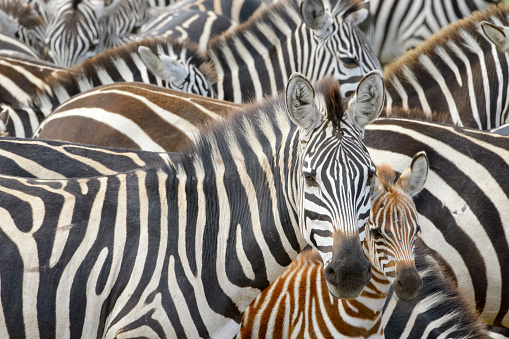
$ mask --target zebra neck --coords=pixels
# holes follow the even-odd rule
[[[198,234],[193,241],[193,247],[207,249],[207,253],[214,254],[217,268],[227,275],[228,288],[222,288],[234,305],[227,316],[240,321],[242,313],[256,296],[281,274],[298,254],[305,242],[298,226],[296,209],[297,193],[296,189],[298,163],[297,150],[298,132],[286,113],[283,104],[278,102],[267,115],[263,110],[235,116],[236,121],[214,127],[197,141],[197,149],[180,162],[171,164],[176,176],[167,191],[180,192],[179,213],[185,212],[186,218],[179,225],[179,229],[186,228],[186,234]],[[200,266],[194,270],[199,274]],[[204,266],[204,271],[211,271]]]
[[[306,75],[297,65],[298,54],[293,55],[298,36],[302,27],[302,20],[299,12],[298,1],[283,1],[269,7],[256,18],[238,29],[211,42],[208,52],[217,73],[217,81],[215,89],[219,99],[240,103],[255,99],[259,102],[267,95],[274,97],[278,92],[283,90],[287,80],[293,71],[298,71]],[[313,38],[305,44],[308,50],[312,50],[314,42]],[[288,49],[288,45],[294,46]]]

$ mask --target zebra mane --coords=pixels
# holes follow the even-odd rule
[[[15,23],[13,22],[10,23],[2,22],[6,20],[10,21],[15,21],[21,26],[28,29],[32,29],[39,26],[44,25],[44,18],[33,9],[31,4],[26,2],[22,0],[0,0],[0,12],[4,12],[5,16],[0,14],[0,27],[4,27],[6,24],[15,25]],[[4,28],[1,32],[5,34]]]
[[[421,69],[424,67],[421,62],[422,55],[430,58],[432,62],[437,61],[442,59],[437,55],[437,49],[442,48],[447,51],[450,50],[449,45],[451,41],[457,42],[464,49],[469,49],[464,40],[465,33],[469,35],[482,45],[491,46],[491,43],[484,37],[480,23],[482,21],[488,21],[500,25],[509,25],[509,8],[501,2],[499,5],[492,5],[482,12],[477,11],[468,17],[458,21],[449,25],[414,49],[406,52],[399,58],[388,65],[385,72],[385,77],[390,78],[396,75],[399,79],[404,78],[403,74],[405,69],[409,69],[418,75],[422,73]]]
[[[286,34],[281,32],[279,24],[283,21],[287,24],[289,29],[293,31],[302,20],[300,12],[300,6],[303,0],[282,0],[273,2],[255,14],[247,21],[238,26],[233,29],[215,37],[209,43],[209,49],[220,49],[223,45],[234,46],[236,38],[241,38],[254,33],[268,29],[278,34]],[[325,3],[328,2],[332,12],[335,16],[340,14],[344,17],[350,13],[364,7],[363,0],[321,0]],[[296,23],[296,17],[300,18]]]
[[[78,82],[85,79],[90,82],[97,78],[98,69],[102,69],[109,70],[113,68],[118,60],[131,60],[133,55],[138,55],[138,46],[145,46],[157,53],[162,53],[167,54],[171,50],[175,54],[179,55],[184,54],[189,64],[193,64],[199,68],[209,80],[213,84],[217,78],[215,70],[210,61],[200,50],[197,45],[189,41],[183,42],[165,38],[155,37],[150,37],[139,41],[134,41],[119,47],[111,48],[73,67],[70,72],[58,72],[45,79],[50,92],[57,88],[70,88],[73,86],[79,87]],[[38,97],[48,95],[48,89],[41,89],[35,94],[33,102],[38,104]]]
[[[384,107],[380,117],[387,117],[404,118],[420,120],[425,121],[431,121],[435,123],[439,123],[454,124],[451,115],[447,112],[438,112],[434,111],[430,114],[425,113],[422,109],[418,108],[413,108],[405,109],[401,107],[391,107],[391,114],[387,113],[386,107]]]
[[[211,145],[217,145],[221,151],[230,152],[232,143],[238,144],[242,150],[250,145],[261,144],[263,149],[272,156],[274,146],[281,142],[281,134],[290,133],[297,129],[297,125],[291,120],[287,111],[283,94],[273,98],[268,97],[260,103],[254,102],[242,105],[240,109],[233,110],[226,119],[213,121],[201,129],[201,134],[197,136],[195,142],[190,144],[186,151],[191,151],[192,157],[210,157]],[[327,118],[338,128],[344,113],[345,106],[342,102],[338,83],[331,78],[324,78],[315,85],[316,96],[323,96],[327,112]],[[258,139],[253,143],[253,138]]]

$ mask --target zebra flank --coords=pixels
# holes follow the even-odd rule
[[[502,27],[509,25],[509,8],[501,4],[489,8],[482,12],[476,12],[469,17],[451,24],[413,50],[409,51],[389,66],[385,73],[387,80],[387,116],[393,116],[391,107],[418,108],[431,116],[432,112],[448,112],[454,124],[462,126],[488,130],[507,123],[509,116],[508,86],[509,72],[509,56],[488,39],[481,26],[482,21],[486,21]]]
[[[372,72],[362,80],[349,108],[343,110],[337,82],[330,80],[315,88],[302,75],[296,74],[290,78],[285,96],[252,106],[209,129],[197,139],[196,147],[180,153],[149,153],[162,161],[127,171],[98,176],[48,180],[0,175],[0,230],[4,236],[0,237],[0,276],[7,277],[0,280],[1,317],[5,322],[1,336],[68,337],[232,337],[238,332],[242,313],[251,301],[281,273],[307,242],[319,247],[327,269],[346,274],[348,281],[326,280],[334,294],[352,296],[369,281],[370,271],[360,246],[359,231],[366,223],[371,202],[370,189],[374,166],[362,141],[365,126],[377,118],[383,106],[384,90],[382,72]],[[51,149],[59,156],[67,154],[71,160],[79,160],[73,149],[93,152],[93,146],[54,143]],[[349,265],[338,263],[335,256],[346,247],[350,255],[341,256]],[[13,154],[26,144],[14,146],[16,139],[10,139]],[[133,160],[144,152],[132,150],[128,156]],[[108,154],[108,148],[97,148],[98,153]]]
[[[438,33],[441,29],[461,19],[470,15],[475,11],[486,9],[490,5],[500,3],[502,0],[456,0],[452,1],[420,0],[405,1],[393,0],[370,0],[370,17],[367,36],[382,64],[387,64],[397,59],[406,51],[417,47],[434,34]]]
[[[382,320],[382,310],[391,285],[398,296],[406,300],[412,300],[418,293],[422,285],[422,281],[415,267],[414,260],[414,243],[419,229],[416,211],[411,196],[417,194],[425,183],[429,166],[425,153],[421,152],[414,157],[412,164],[396,183],[395,174],[390,167],[383,165],[377,168],[377,177],[374,182],[373,197],[369,221],[366,226],[363,250],[372,267],[372,276],[359,297],[351,300],[332,298],[325,282],[323,271],[323,264],[316,250],[309,248],[301,253],[283,273],[252,302],[244,314],[239,338],[271,338],[276,337],[291,338],[379,338],[384,336],[384,326]]]

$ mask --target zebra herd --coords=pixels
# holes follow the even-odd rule
[[[280,0],[276,1],[244,0],[2,0],[0,10],[0,337],[219,338],[309,337],[314,338],[509,338],[509,138],[502,133],[509,117],[509,7],[497,0]]]

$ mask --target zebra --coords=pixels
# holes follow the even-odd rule
[[[142,25],[148,20],[146,4],[144,1],[132,0],[123,0],[110,2],[86,0],[66,0],[50,3],[41,7],[47,20],[44,31],[44,52],[49,60],[62,67],[70,67],[109,48],[119,46],[129,40],[132,34],[136,33]]]
[[[421,152],[414,156],[411,164],[395,183],[395,174],[390,167],[383,165],[377,166],[377,175],[373,186],[371,210],[362,250],[371,263],[372,277],[359,298],[352,300],[338,300],[330,297],[322,274],[323,264],[318,252],[311,250],[303,251],[281,275],[252,302],[243,315],[241,329],[237,338],[270,338],[275,337],[298,338],[363,338],[384,336],[384,325],[381,320],[384,303],[391,287],[399,297],[405,300],[414,300],[422,286],[422,280],[416,269],[414,259],[414,246],[419,230],[416,210],[411,198],[421,190],[426,180],[429,165],[425,153]]]
[[[373,70],[381,70],[380,64],[364,34],[357,28],[357,24],[363,21],[368,13],[365,3],[360,0],[282,0],[268,6],[257,15],[242,25],[213,39],[208,46],[207,53],[217,74],[217,81],[214,86],[218,99],[239,103],[251,101],[261,101],[266,96],[277,96],[278,92],[283,90],[290,73],[298,72],[310,79],[313,83],[327,75],[333,75],[341,84],[342,95],[346,97],[354,93],[358,83],[362,76]],[[167,73],[162,60],[158,62],[154,54],[154,67],[149,66],[151,61],[145,61],[155,75]]]
[[[470,15],[475,11],[483,10],[494,4],[498,4],[502,0],[452,0],[448,1],[432,0],[417,0],[409,1],[387,0],[370,0],[370,18],[367,24],[367,36],[380,60],[383,65],[388,64],[398,58],[406,51],[417,47],[434,34],[438,33],[441,29],[461,19]]]
[[[233,115],[232,121],[221,123],[200,138],[197,147],[181,154],[166,154],[166,166],[123,172],[108,176],[54,180],[0,176],[0,206],[2,237],[2,269],[9,269],[9,279],[1,277],[2,336],[113,336],[230,337],[237,333],[242,311],[256,295],[276,277],[306,243],[315,245],[327,264],[324,269],[330,291],[338,297],[356,297],[370,277],[370,266],[361,251],[358,227],[363,226],[369,213],[371,181],[374,175],[374,166],[362,141],[364,127],[378,117],[383,106],[384,89],[382,72],[374,71],[364,77],[348,108],[344,112],[341,104],[338,84],[332,80],[318,84],[316,88],[299,73],[289,79],[286,95],[254,106],[251,113]]]
[[[385,72],[387,80],[387,115],[391,116],[392,107],[419,108],[430,114],[434,111],[449,113],[454,123],[460,126],[489,130],[508,122],[509,105],[506,80],[509,76],[509,56],[503,45],[503,40],[508,40],[500,32],[509,22],[509,9],[502,4],[474,14],[468,18],[453,24],[443,30],[414,50],[408,52],[397,61],[391,64]]]
[[[9,124],[8,129],[11,136],[30,137],[43,119],[53,111],[57,106],[71,97],[101,84],[126,81],[139,81],[201,94],[208,96],[215,96],[211,83],[214,78],[214,72],[211,68],[208,60],[198,49],[196,45],[189,43],[182,44],[175,41],[156,38],[147,38],[139,42],[133,42],[123,46],[111,49],[85,61],[77,67],[64,71],[59,72],[50,77],[45,78],[43,86],[32,97],[26,106],[13,107],[16,117],[17,124]],[[166,58],[174,62],[171,69],[172,73],[159,73],[163,78],[154,76],[142,61],[137,50],[141,47],[165,54]]]
[[[398,171],[402,171],[398,163],[406,161],[418,151],[425,150],[431,162],[431,174],[425,188],[415,201],[421,222],[425,224],[426,230],[422,235],[424,242],[438,255],[447,259],[442,261],[450,275],[454,277],[470,302],[474,304],[485,322],[496,326],[509,327],[508,313],[509,301],[509,277],[503,268],[508,265],[509,246],[505,236],[509,218],[504,207],[509,195],[509,180],[506,176],[509,156],[508,140],[505,136],[438,123],[450,121],[450,116],[444,114],[433,116],[435,122],[419,121],[428,118],[424,111],[412,110],[413,115],[405,115],[406,119],[387,118],[379,119],[366,128],[365,142],[376,163],[387,162]],[[152,111],[148,108],[144,112],[145,122],[142,135],[150,138],[157,150],[164,148],[161,132],[177,133],[181,139],[186,136],[179,131],[188,131],[188,142],[193,142],[192,130],[187,127],[192,115],[190,111],[180,113],[183,122],[174,117],[167,124],[160,121],[161,111],[156,114],[155,120],[151,120]],[[115,139],[132,139],[131,144],[141,144],[132,133],[117,133],[117,137],[109,137],[110,146],[127,147],[125,145],[111,143]],[[76,101],[76,108],[62,111],[64,116],[55,122],[64,122],[67,115],[81,117],[80,109],[87,106]],[[135,103],[133,96],[124,91],[115,102],[131,100],[132,107],[143,106]],[[150,100],[152,107],[162,107],[163,100],[157,101],[153,94]],[[228,103],[224,103],[224,107],[211,108],[208,112],[219,113],[227,108]],[[102,131],[104,126],[91,124],[91,130]],[[196,115],[203,119],[208,116],[198,111]],[[205,97],[200,103],[200,107],[207,107]],[[86,135],[83,135],[79,142],[87,143]],[[179,115],[179,110],[170,110],[170,114]],[[402,113],[392,110],[397,115],[409,114],[408,110]],[[235,110],[239,106],[231,105],[229,110]],[[221,118],[209,116],[208,121]],[[173,97],[175,108],[179,101]],[[482,182],[475,179],[479,177],[485,178]],[[108,123],[114,127],[115,119]],[[50,139],[51,132],[43,136]],[[111,97],[113,90],[104,97]],[[98,101],[92,94],[91,101]],[[107,115],[95,117],[100,120]],[[138,122],[134,119],[132,124],[136,126]],[[171,121],[180,121],[173,126]],[[59,129],[67,128],[60,124]]]

